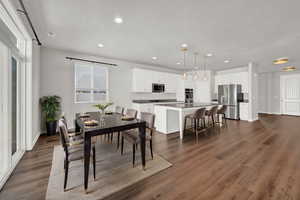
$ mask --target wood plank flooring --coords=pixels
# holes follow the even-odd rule
[[[240,121],[229,121],[228,128],[214,129],[206,136],[200,137],[197,143],[193,134],[187,134],[183,141],[179,141],[179,134],[164,135],[156,134],[154,140],[154,148],[157,153],[172,163],[172,167],[143,181],[109,197],[108,199],[166,200],[192,200],[196,199],[203,200],[276,200],[300,200],[300,117],[265,115],[260,115],[260,120],[252,123]],[[0,193],[0,200],[13,199],[28,199],[33,200],[44,199],[46,191],[51,165],[53,146],[59,144],[58,137],[49,137],[41,136],[33,151],[27,152]]]

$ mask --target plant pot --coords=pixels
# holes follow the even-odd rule
[[[54,135],[56,134],[57,126],[57,121],[49,121],[51,122],[46,122],[47,137],[48,136]]]

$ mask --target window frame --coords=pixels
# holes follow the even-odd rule
[[[78,62],[74,62],[74,103],[77,104],[86,104],[101,103],[108,102],[109,100],[109,71],[107,67],[100,64],[88,63]],[[99,100],[99,101],[94,99],[94,91],[96,91],[100,89],[98,88],[94,88],[94,68],[97,67],[101,67],[105,69],[106,87],[105,92],[106,90],[106,95],[105,100]],[[91,76],[90,85],[92,87],[88,88],[78,88],[77,85],[77,73],[76,66],[79,65],[83,65],[82,64],[87,65],[85,66],[90,67],[90,74]],[[77,89],[88,90],[90,91],[90,96],[89,101],[77,101]]]

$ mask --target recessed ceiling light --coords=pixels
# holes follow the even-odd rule
[[[286,66],[288,67],[284,67],[282,70],[286,72],[295,71],[296,69],[296,67],[292,66]]]
[[[178,62],[175,64],[179,65],[182,63]]]
[[[213,56],[213,54],[211,53],[207,53],[206,56],[209,57]]]
[[[155,57],[152,57],[153,60],[157,60],[157,57],[153,56]]]
[[[286,58],[279,58],[274,60],[273,63],[273,64],[277,64],[275,65],[280,64],[284,64],[288,62],[288,58],[284,57]]]
[[[56,34],[52,32],[48,32],[48,36],[51,37],[55,37],[56,35]]]
[[[119,24],[123,23],[123,19],[120,17],[115,17],[114,20],[115,23]]]
[[[180,46],[183,48],[187,48],[189,46],[185,43],[184,43]]]
[[[228,59],[224,60],[224,63],[229,63],[230,61],[231,60]]]
[[[101,43],[100,42],[97,46],[100,48],[104,47],[105,46]]]

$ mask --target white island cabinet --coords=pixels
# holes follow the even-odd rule
[[[212,106],[216,105],[217,104],[207,103],[197,103],[189,104],[181,103],[177,103],[175,104],[162,104],[154,105],[155,121],[155,126],[157,131],[161,133],[167,134],[176,132],[180,131],[180,139],[183,139],[184,123],[184,117],[188,114],[190,114],[194,112],[198,109],[203,107],[208,109]]]

